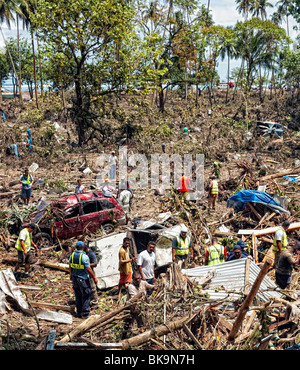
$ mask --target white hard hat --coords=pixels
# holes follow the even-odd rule
[[[186,226],[184,225],[182,225],[181,230],[181,232],[187,232],[188,230]]]

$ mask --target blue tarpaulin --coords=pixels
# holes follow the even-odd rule
[[[231,196],[227,201],[227,208],[233,208],[237,212],[243,211],[245,209],[247,202],[254,203],[259,203],[264,205],[271,209],[275,212],[280,213],[284,212],[289,214],[289,212],[281,207],[270,195],[265,192],[253,190],[242,190]]]

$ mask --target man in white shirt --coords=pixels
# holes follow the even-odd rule
[[[109,158],[110,170],[110,178],[111,180],[116,179],[116,172],[118,163],[118,159],[116,155],[115,156],[115,151],[112,151],[112,152]]]
[[[85,192],[85,189],[80,179],[77,180],[77,185],[75,189],[75,193],[77,194],[81,194]]]
[[[130,201],[132,197],[132,193],[128,190],[126,189],[120,192],[119,202],[127,216],[130,217]]]
[[[137,263],[138,267],[142,280],[146,281],[148,284],[152,284],[152,286],[155,282],[155,269],[156,259],[154,251],[155,251],[155,245],[156,245],[154,241],[150,241],[147,246],[147,249],[141,252],[138,256]]]

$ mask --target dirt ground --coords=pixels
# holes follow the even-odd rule
[[[222,107],[222,97],[219,97],[219,104],[215,105],[211,116],[208,112],[209,105],[206,100],[201,101],[200,107],[196,108],[189,106],[183,109],[181,100],[177,97],[170,102],[163,119],[172,132],[164,135],[161,124],[153,122],[151,128],[156,131],[148,132],[147,123],[151,121],[151,115],[140,119],[139,123],[144,120],[144,131],[133,139],[128,148],[130,153],[161,153],[161,143],[166,142],[166,153],[180,153],[204,154],[204,196],[193,204],[199,213],[193,220],[198,231],[203,223],[209,227],[211,234],[220,231],[214,223],[229,211],[226,204],[228,197],[240,188],[256,190],[259,185],[266,185],[269,193],[287,196],[291,213],[290,220],[296,223],[300,218],[299,184],[288,181],[282,177],[271,180],[263,181],[259,172],[264,164],[267,168],[266,176],[299,167],[300,137],[295,129],[286,129],[283,139],[263,139],[259,137],[246,140],[245,135],[248,131],[253,132],[253,123],[259,114],[263,119],[288,124],[287,116],[292,116],[293,107],[274,110],[273,103],[266,100],[262,105],[256,102],[249,105],[249,127],[239,111],[242,101]],[[96,139],[84,148],[71,147],[70,142],[76,141],[76,134],[68,118],[58,120],[60,127],[49,139],[46,133],[49,123],[46,119],[38,126],[29,120],[24,111],[8,101],[3,106],[8,118],[0,123],[2,132],[0,162],[0,196],[1,211],[5,211],[13,202],[21,209],[25,208],[19,200],[19,184],[13,184],[20,176],[24,168],[36,163],[40,166],[32,175],[36,181],[40,180],[44,183],[40,188],[33,191],[31,205],[36,205],[41,198],[54,199],[73,190],[79,177],[87,188],[93,189],[98,171],[97,160],[100,154],[110,152],[112,148],[118,151],[117,142],[100,144]],[[25,289],[27,301],[49,303],[73,307],[74,295],[68,273],[62,271],[44,267],[37,263],[42,258],[50,261],[67,263],[67,258],[62,251],[40,251],[41,255],[36,257],[36,263],[32,266],[31,277],[27,278],[20,276],[19,285],[36,286],[39,290]],[[0,326],[7,328],[6,333],[10,333],[10,340],[2,338],[2,345],[8,349],[34,349],[50,330],[55,330],[58,340],[83,320],[73,317],[72,325],[59,324],[35,319],[12,306],[0,317]],[[171,211],[173,215],[178,211],[168,189],[161,195],[155,195],[154,189],[134,189],[134,199],[131,218],[137,217],[148,220],[162,212]],[[213,162],[221,163],[219,182],[220,193],[215,211],[208,211],[207,188],[213,174]],[[115,289],[99,292],[99,304],[91,309],[91,314],[103,314],[118,307]],[[13,264],[2,261],[16,258],[16,251],[12,244],[0,247],[1,270],[13,268]],[[240,223],[227,223],[228,235],[236,235],[238,228],[255,227],[258,221],[246,215]],[[17,142],[21,156],[18,160],[5,154],[6,146],[13,141]],[[32,156],[27,154],[25,142],[27,128],[31,129],[34,142],[34,152]],[[112,335],[117,342],[120,338],[118,328],[114,327]],[[26,102],[32,112],[36,109],[33,102]],[[81,170],[90,167],[92,173],[85,175]],[[267,226],[275,226],[280,219],[276,218]],[[49,120],[53,122],[54,111],[50,109]],[[189,135],[184,135],[183,128],[189,126]],[[241,116],[237,121],[228,120],[235,115]],[[19,340],[24,335],[30,336],[31,340]],[[205,243],[199,246],[203,257]],[[186,222],[187,220],[177,215],[176,220]],[[12,193],[7,196],[1,196],[4,193]],[[198,264],[204,262],[200,257]],[[117,231],[125,230],[120,226]],[[74,246],[76,239],[70,243]],[[157,349],[154,343],[151,348]],[[283,98],[281,104],[285,106]]]

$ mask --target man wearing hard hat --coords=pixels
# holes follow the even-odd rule
[[[172,244],[172,261],[178,264],[181,268],[186,266],[189,253],[190,253],[190,258],[193,259],[193,251],[192,246],[191,239],[187,234],[188,230],[186,226],[184,224],[181,228],[181,231],[179,236],[174,238]]]

